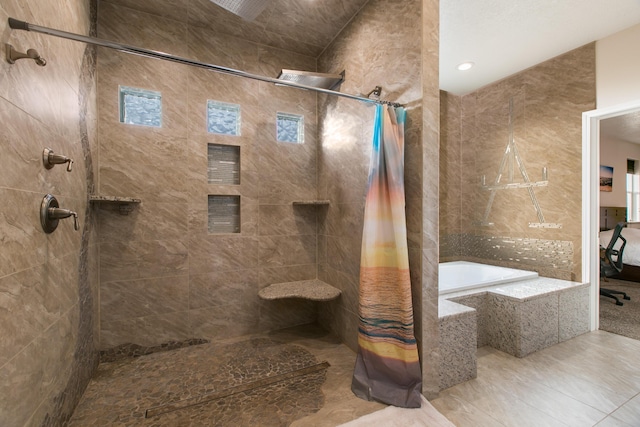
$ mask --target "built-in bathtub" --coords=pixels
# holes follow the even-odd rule
[[[589,331],[590,283],[574,282],[552,278],[540,277],[534,272],[498,267],[470,262],[457,261],[439,264],[439,276],[440,295],[438,303],[440,362],[440,384],[441,390],[477,377],[477,347],[488,346],[517,357],[524,357],[530,354]]]
[[[464,261],[454,261],[454,262],[439,263],[439,294],[442,295],[460,291],[519,281],[523,280],[534,279],[538,277],[537,272],[508,268]]]

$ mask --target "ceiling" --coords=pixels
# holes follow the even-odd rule
[[[609,138],[628,142],[640,144],[640,111],[606,119],[600,120],[600,134]]]
[[[640,0],[538,0],[534,1],[516,0],[440,0],[440,88],[457,95],[462,95],[588,43],[604,38],[619,31],[640,23]],[[475,62],[475,66],[467,71],[457,71],[457,65],[467,61]]]

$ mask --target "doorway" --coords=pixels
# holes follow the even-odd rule
[[[583,113],[582,180],[583,195],[582,193],[582,280],[588,280],[590,284],[590,330],[597,330],[599,326],[599,247],[598,243],[600,198],[599,191],[600,139],[600,121],[606,119],[640,111],[640,100],[614,106],[590,111]]]

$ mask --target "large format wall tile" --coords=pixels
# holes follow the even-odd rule
[[[284,312],[277,311],[283,304],[262,302],[257,298],[260,287],[273,283],[314,278],[317,247],[315,209],[291,207],[292,200],[316,199],[316,95],[201,69],[101,50],[98,66],[101,78],[98,90],[101,109],[99,132],[100,138],[99,190],[102,195],[137,197],[143,201],[126,216],[120,215],[117,207],[102,205],[98,208],[101,245],[100,277],[103,302],[102,349],[124,342],[161,344],[164,340],[187,336],[212,339],[233,337],[263,328],[291,326],[303,320],[314,321],[306,304],[291,301]],[[104,3],[99,28],[101,35],[176,54],[207,63],[275,77],[281,68],[315,70],[316,59],[243,40],[243,28],[226,32],[196,23],[197,10],[215,5],[192,2],[187,10],[178,8],[175,16],[168,15],[164,1],[153,11],[136,0],[117,0]],[[119,124],[117,93],[119,84],[162,92],[163,107],[162,128]],[[208,183],[208,143],[240,147],[240,182],[236,185],[221,185]],[[240,233],[211,234],[208,225],[208,195],[240,196]],[[208,133],[206,103],[210,100],[240,105],[240,136]],[[277,143],[275,120],[278,111],[305,115],[305,144]],[[162,327],[179,311],[188,319],[164,332]]]
[[[0,231],[4,237],[0,248],[0,277],[41,264],[46,260],[47,252],[46,243],[47,239],[40,226],[39,207],[42,196],[29,192],[0,188],[0,197],[11,202],[4,204],[2,214],[3,220],[0,224]]]
[[[10,43],[19,51],[35,48],[47,61],[46,67],[39,67],[33,61],[23,60],[11,65],[5,61],[0,62],[0,121],[3,125],[0,135],[5,148],[0,164],[0,196],[3,200],[0,224],[0,294],[2,341],[0,348],[0,425],[62,425],[68,420],[97,364],[97,276],[91,273],[90,258],[97,256],[96,224],[86,200],[94,185],[93,155],[96,145],[95,51],[82,43],[7,28],[8,16],[35,24],[83,34],[92,34],[95,29],[96,1],[66,1],[54,0],[42,2],[7,0],[0,7],[1,44]],[[72,219],[61,220],[55,233],[47,234],[41,229],[39,213],[42,199],[47,192],[56,195],[61,207],[78,212],[80,230],[74,231]],[[49,170],[44,168],[42,154],[45,147],[74,160],[72,172],[67,172],[62,165]]]
[[[153,241],[109,242],[100,244],[101,261],[100,270],[102,283],[111,281],[144,278],[181,275],[187,273],[187,249],[184,242],[180,241],[157,240]]]
[[[189,298],[188,285],[188,276],[175,276],[173,277],[163,277],[159,279],[153,279],[107,282],[101,284],[101,320],[107,322],[134,317],[140,317],[163,314],[187,310]]]

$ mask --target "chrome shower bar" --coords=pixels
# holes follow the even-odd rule
[[[113,49],[123,52],[151,58],[159,59],[178,63],[201,68],[217,72],[275,84],[278,85],[313,91],[356,100],[367,103],[372,103],[389,105],[395,107],[401,107],[402,104],[376,99],[371,99],[361,96],[354,95],[328,89],[314,87],[269,77],[257,75],[234,69],[197,61],[164,53],[106,40],[77,34],[41,26],[29,23],[12,18],[8,18],[8,23],[11,29],[30,31],[86,43]]]

